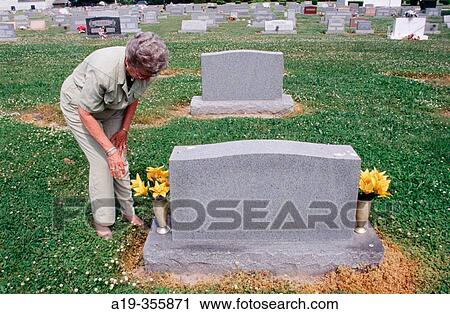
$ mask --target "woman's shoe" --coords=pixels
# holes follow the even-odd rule
[[[111,240],[112,238],[112,232],[109,227],[104,226],[94,223],[94,227],[98,236],[106,240]]]

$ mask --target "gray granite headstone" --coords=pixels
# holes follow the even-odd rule
[[[334,269],[340,265],[355,267],[380,263],[383,257],[383,248],[372,228],[362,235],[354,233],[354,219],[361,160],[351,146],[317,144],[289,141],[267,140],[252,140],[193,146],[178,146],[174,148],[169,161],[171,188],[171,233],[163,236],[156,234],[153,226],[145,244],[144,253],[145,269],[152,272],[197,273],[222,273],[234,270],[267,270],[279,274],[320,274]]]
[[[17,15],[14,17],[14,21],[15,23],[16,29],[18,29],[22,27],[27,28],[29,27],[29,20],[28,16],[24,15]]]
[[[16,34],[13,23],[0,23],[0,41],[14,41],[17,39]]]
[[[283,54],[279,52],[271,52],[251,50],[236,50],[211,53],[205,53],[201,55],[202,86],[202,96],[194,96],[191,101],[191,114],[195,115],[206,114],[238,114],[283,113],[293,111],[293,99],[288,95],[283,94],[283,75],[284,67]]]
[[[141,31],[141,29],[139,27],[139,18],[136,16],[122,16],[120,17],[121,31],[123,33],[136,33]]]
[[[335,34],[344,33],[345,31],[345,20],[339,17],[333,17],[328,20],[328,22],[326,34]]]
[[[183,33],[206,33],[207,29],[207,21],[203,20],[183,20],[181,26],[181,30],[178,32]]]
[[[438,26],[440,25],[437,23],[426,23],[425,25],[425,29],[424,34],[428,35],[432,35],[439,34],[442,32],[440,32]]]
[[[374,33],[374,32],[371,27],[371,21],[363,20],[358,20],[356,23],[356,28],[355,33],[358,34],[370,34]]]

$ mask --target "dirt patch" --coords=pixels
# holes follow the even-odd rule
[[[168,110],[167,114],[163,116],[156,116],[143,114],[139,114],[135,116],[133,126],[131,126],[137,128],[156,127],[160,127],[166,124],[171,120],[175,118],[184,117],[190,117],[189,108],[189,104],[185,103],[181,103],[174,106],[172,109]]]
[[[139,287],[149,292],[162,288],[174,292],[193,292],[248,293],[340,293],[412,293],[416,292],[418,263],[406,257],[398,246],[386,240],[382,240],[385,250],[385,257],[382,263],[376,267],[371,267],[361,271],[342,267],[333,272],[321,277],[300,276],[294,279],[286,276],[274,276],[269,272],[260,271],[250,272],[237,272],[229,273],[223,276],[207,276],[201,275],[179,276],[167,273],[156,273],[150,274],[145,271],[143,265],[143,248],[147,234],[141,230],[128,235],[125,240],[125,249],[120,259],[122,271],[132,278],[132,280],[139,283]]]
[[[47,104],[43,104],[37,106],[30,110],[22,113],[18,117],[22,122],[30,123],[38,127],[43,127],[62,128],[66,126],[64,118],[61,109],[56,105]]]
[[[385,72],[384,75],[391,76],[400,77],[410,79],[418,82],[425,83],[429,83],[435,86],[444,87],[450,87],[450,74],[442,74],[424,73],[402,72]]]
[[[187,74],[200,75],[200,70],[191,69],[183,68],[168,68],[161,71],[158,77],[160,78],[164,78],[173,77],[179,75]]]
[[[446,109],[448,110],[444,110],[440,112],[441,115],[447,118],[450,118],[450,110]]]

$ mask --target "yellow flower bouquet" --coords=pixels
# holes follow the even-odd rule
[[[358,200],[365,200],[370,201],[377,197],[387,197],[392,195],[388,192],[389,186],[391,181],[385,173],[386,172],[381,172],[375,168],[370,171],[368,169],[361,171],[359,183],[359,187]]]
[[[164,165],[156,168],[151,167],[147,167],[146,171],[148,180],[146,184],[142,180],[139,174],[136,175],[136,179],[131,180],[131,189],[135,192],[134,196],[148,197],[152,198],[156,200],[165,200],[168,198],[170,189],[169,182],[169,171],[164,169]]]
[[[139,174],[136,175],[136,179],[131,180],[131,188],[134,192],[134,196],[148,198],[152,199],[152,204],[157,226],[156,232],[160,234],[167,234],[170,230],[167,221],[167,217],[169,208],[168,199],[170,190],[169,179],[169,171],[164,169],[164,165],[156,168],[150,167],[146,167],[147,179],[147,183],[144,183]]]

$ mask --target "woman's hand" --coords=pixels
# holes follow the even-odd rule
[[[121,179],[125,176],[126,172],[125,168],[125,164],[121,154],[117,149],[111,156],[107,157],[107,159],[110,171],[112,176],[117,179]]]
[[[122,152],[127,150],[127,144],[128,136],[128,132],[122,129],[112,135],[111,139],[111,143],[119,150],[120,155],[122,155]]]

